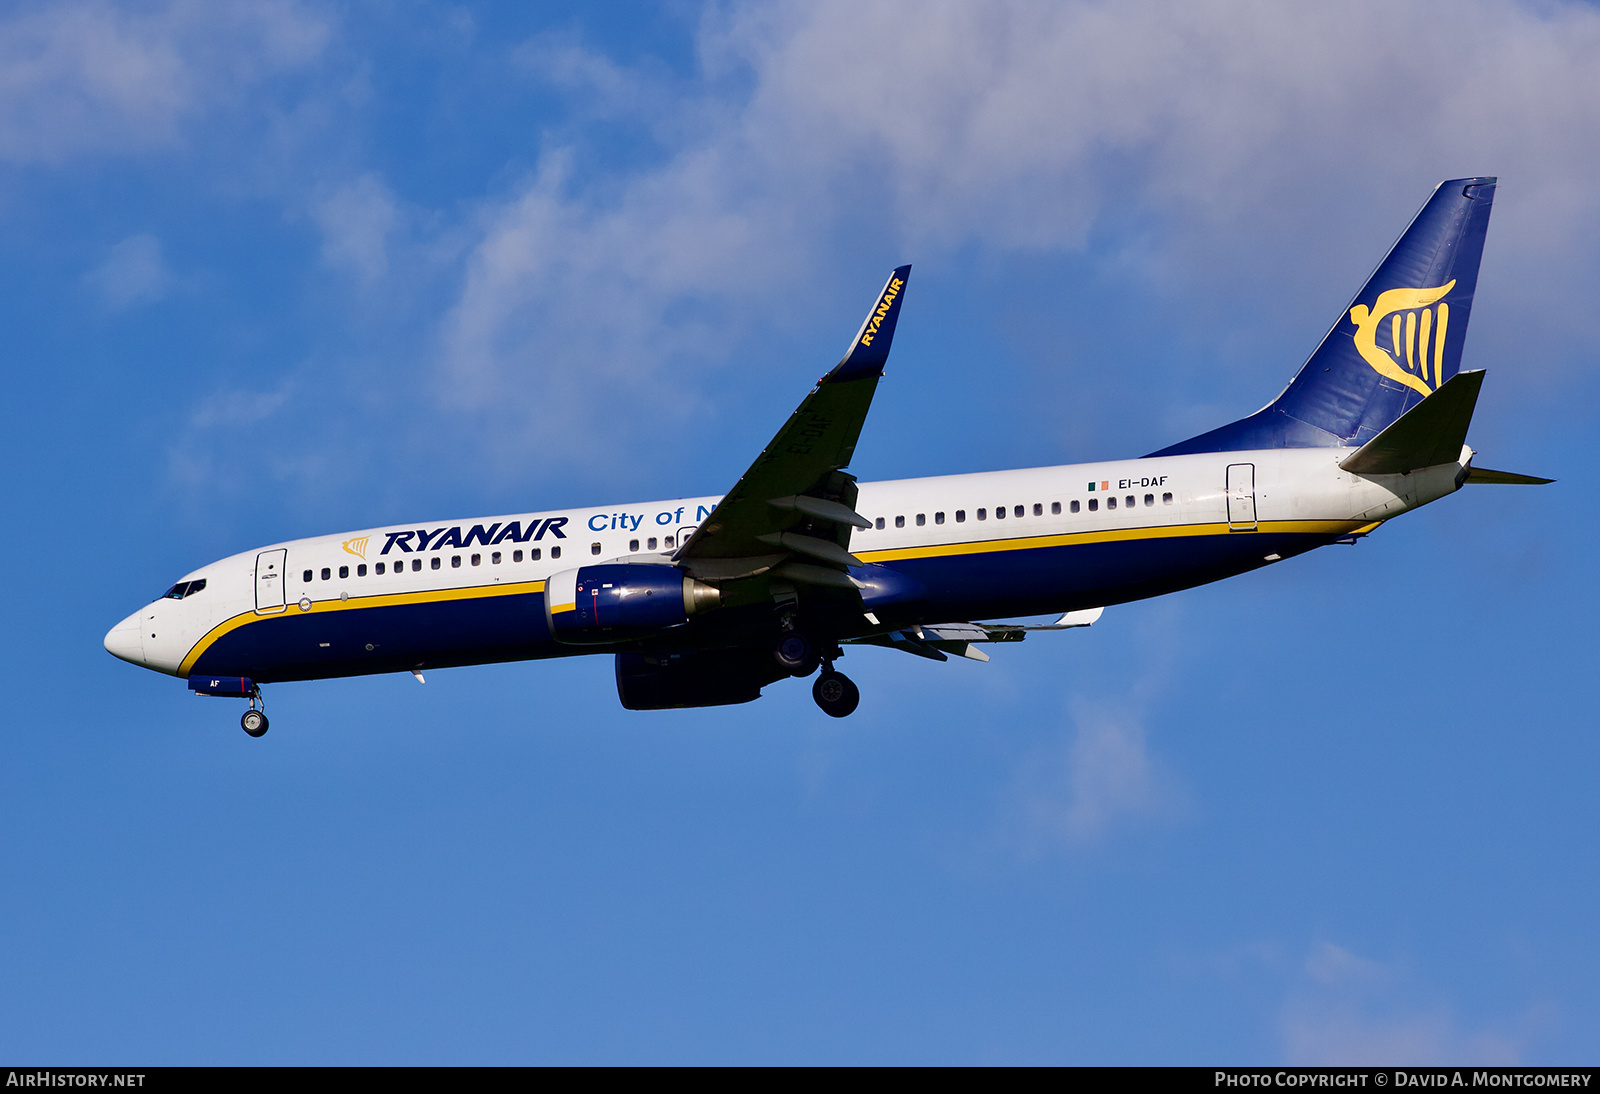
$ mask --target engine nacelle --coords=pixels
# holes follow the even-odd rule
[[[576,644],[606,643],[645,636],[686,622],[691,615],[714,608],[721,602],[718,590],[668,565],[616,563],[588,566],[553,574],[545,584],[545,611],[551,634],[558,641]]]
[[[681,654],[617,653],[615,666],[618,695],[624,709],[639,710],[704,707],[748,702],[760,697],[762,687],[788,675],[776,662],[768,649],[732,649],[703,651]]]

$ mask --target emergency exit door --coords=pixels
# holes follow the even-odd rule
[[[1257,529],[1256,505],[1254,491],[1254,465],[1247,463],[1227,465],[1227,510],[1230,531],[1253,531]]]

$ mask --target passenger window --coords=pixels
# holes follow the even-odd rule
[[[1025,516],[1025,507],[1021,505],[1014,506],[1013,515],[1019,518]]]
[[[1153,494],[1146,494],[1144,497],[1144,505],[1149,508],[1155,504],[1155,499]]]
[[[502,552],[493,552],[491,555],[491,565],[499,565],[502,561]]]
[[[958,523],[966,521],[966,514],[964,510],[958,510],[955,514],[955,519]]]
[[[905,519],[903,515],[895,517],[895,528],[905,528]]]
[[[593,542],[591,545],[591,554],[598,556],[601,552],[601,543],[597,542]]]
[[[877,517],[875,523],[876,530],[882,530],[886,528],[885,518],[881,517]]]
[[[1125,503],[1128,508],[1132,508],[1136,507],[1136,497],[1131,495],[1125,497]]]
[[[321,569],[321,579],[326,581],[331,579],[331,569],[325,567]]]
[[[303,581],[308,583],[312,581],[314,575],[312,570],[308,569],[303,572]]]
[[[363,577],[367,576],[367,565],[363,563],[358,565],[357,570],[357,577]]]
[[[995,508],[995,519],[1003,519],[1007,516],[1006,506],[1000,506]]]
[[[1173,504],[1173,497],[1172,493],[1168,492],[1163,494],[1163,504],[1168,505]]]
[[[925,514],[918,513],[916,516],[915,524],[919,527],[925,526],[926,522]]]
[[[649,537],[647,540],[647,550],[653,551],[658,549],[658,539],[655,537]]]
[[[1034,503],[1033,508],[1033,516],[1043,516],[1043,506],[1039,503]]]
[[[422,570],[422,560],[419,558],[413,558],[411,565],[411,569],[415,572]],[[435,559],[435,563],[437,563],[437,559]]]
[[[1058,501],[1052,502],[1051,509],[1052,515],[1060,515],[1062,511],[1061,503]]]
[[[663,543],[665,548],[674,548],[674,536],[668,536],[664,538]],[[552,557],[559,557],[559,555],[555,554],[553,549]]]
[[[430,561],[430,565],[431,569],[438,570],[442,568],[442,560],[440,556],[433,556]]]
[[[386,563],[380,562],[374,565],[376,566],[374,571],[376,575],[383,575],[386,570]]]
[[[945,523],[945,513],[941,511],[935,513],[934,521],[936,525],[941,525]]]
[[[558,545],[552,547],[551,555],[552,559],[559,559],[561,556],[561,547]],[[537,558],[539,554],[539,549],[533,549],[533,557]]]
[[[481,565],[481,554],[475,553],[470,556],[470,564],[475,567]]]
[[[1106,506],[1108,510],[1116,510],[1118,502],[1116,496],[1106,498]]]
[[[461,556],[452,556],[451,563],[452,568],[460,568],[461,564]]]
[[[976,520],[983,521],[987,519],[987,510],[984,508],[979,508],[976,512]]]
[[[512,559],[513,563],[521,563],[523,560],[523,551],[519,549],[513,552]],[[533,554],[534,559],[538,557],[538,552],[536,549]]]
[[[1080,501],[1074,498],[1070,503],[1070,512],[1075,514],[1080,512]]]
[[[1098,511],[1099,506],[1098,499],[1092,498],[1088,500],[1088,508],[1090,512]]]
[[[349,566],[341,566],[339,569],[339,576],[341,580],[348,579],[349,577]]]
[[[634,539],[629,541],[629,548],[630,552],[636,552],[640,550],[640,540]]]

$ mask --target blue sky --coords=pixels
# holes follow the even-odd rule
[[[0,18],[0,316],[5,336],[6,571],[12,576],[0,713],[0,1058],[46,1063],[989,1062],[1593,1062],[1600,1019],[1595,716],[1595,290],[1600,278],[1600,14],[1580,4],[899,4],[477,6],[286,3],[12,5]],[[241,734],[237,708],[108,657],[104,631],[194,566],[267,542],[383,523],[721,492],[844,347],[890,267],[915,263],[896,346],[853,468],[866,480],[1139,455],[1258,408],[1281,388],[1438,180],[1469,173],[1501,177],[1464,366],[1490,370],[1471,439],[1484,465],[1558,477],[1555,487],[1466,489],[1367,538],[1212,587],[1111,609],[1092,630],[1037,636],[984,664],[934,664],[880,649],[849,654],[862,708],[836,723],[793,683],[748,706],[644,715],[621,711],[603,657],[273,687],[268,737]]]

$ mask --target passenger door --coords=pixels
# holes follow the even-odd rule
[[[258,553],[255,575],[256,614],[267,614],[283,611],[286,605],[286,549],[276,549]]]
[[[1254,491],[1254,465],[1247,463],[1227,465],[1227,511],[1230,531],[1254,531],[1257,527],[1256,509]]]

